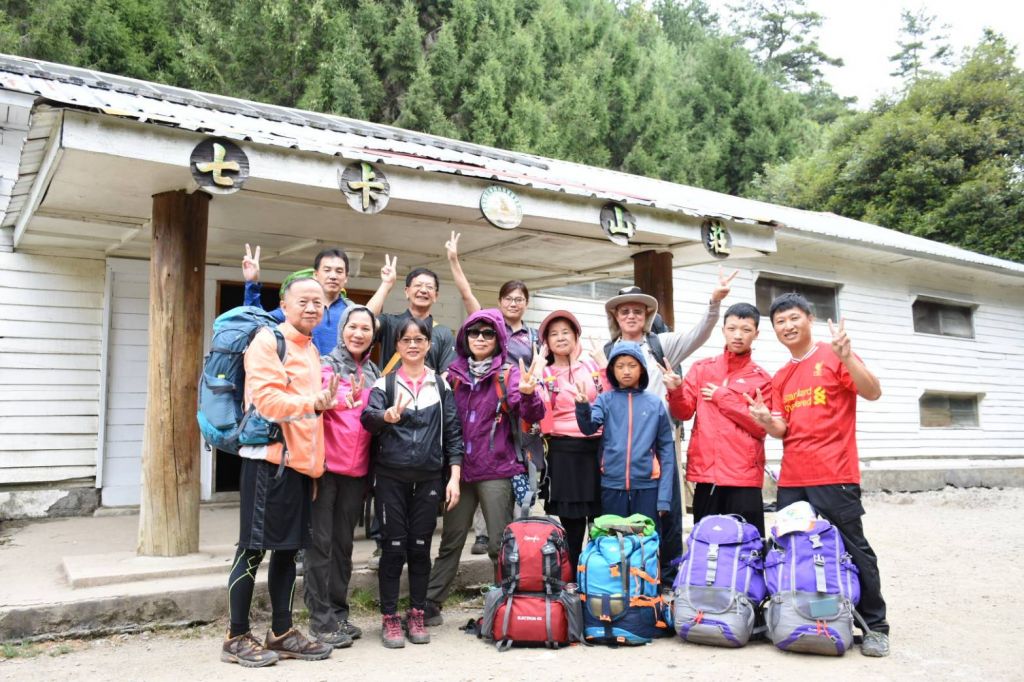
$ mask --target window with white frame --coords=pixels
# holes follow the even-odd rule
[[[912,305],[914,331],[920,333],[967,338],[974,338],[973,318],[974,306],[918,297]]]
[[[919,398],[920,426],[934,428],[969,428],[980,426],[979,409],[980,395],[976,394],[946,393],[927,391]]]
[[[803,295],[812,306],[812,311],[817,318],[821,320],[829,319],[838,320],[837,284],[824,282],[812,282],[804,280],[792,279],[772,274],[759,276],[755,284],[755,293],[757,309],[764,315],[768,315],[771,303],[778,296],[787,293],[797,293]]]

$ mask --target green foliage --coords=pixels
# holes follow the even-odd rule
[[[895,64],[895,69],[890,75],[902,78],[910,84],[921,76],[934,73],[930,66],[951,66],[952,48],[948,41],[948,35],[942,31],[949,30],[949,26],[945,25],[938,29],[932,28],[936,19],[935,15],[928,15],[923,8],[914,13],[904,9],[901,14],[902,25],[897,43],[900,50],[888,59]]]
[[[638,0],[353,0],[81,0],[0,0],[0,50],[164,82],[184,87],[381,122],[441,135],[741,193],[764,164],[790,159],[805,141],[808,128],[799,100],[777,88],[745,53],[719,32],[718,20],[702,0],[656,0],[651,7]]]
[[[1024,75],[1014,62],[1014,52],[1002,37],[989,32],[958,69],[946,78],[932,77],[919,79],[900,102],[880,104],[875,110],[838,123],[818,150],[807,157],[771,168],[756,184],[756,194],[764,199],[816,210],[824,210],[1017,261],[1024,261],[1024,232],[1020,230],[1024,213]]]

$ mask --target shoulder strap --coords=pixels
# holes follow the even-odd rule
[[[397,376],[394,372],[386,375],[385,380],[385,396],[386,398],[385,409],[395,404],[396,382]]]
[[[386,375],[390,375],[399,363],[400,361],[400,356],[396,350],[385,366],[382,370],[382,374]]]
[[[663,366],[665,357],[664,351],[657,334],[651,333],[647,333],[646,339],[653,357],[657,364]]]
[[[284,362],[286,355],[286,343],[282,332],[278,329],[274,327],[273,332],[274,332],[277,346],[277,353],[282,363]]]

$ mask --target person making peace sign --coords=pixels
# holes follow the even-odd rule
[[[392,341],[402,362],[396,371],[375,381],[360,420],[365,429],[378,437],[378,449],[374,454],[373,488],[381,523],[382,553],[378,573],[383,645],[388,648],[404,647],[405,638],[397,611],[402,566],[407,564],[411,607],[408,613],[408,639],[416,645],[431,641],[424,624],[424,611],[431,566],[430,556],[432,535],[436,527],[438,503],[443,498],[448,511],[459,502],[462,461],[465,453],[460,423],[451,389],[443,377],[426,367],[425,363],[431,344],[432,326],[422,319],[411,316],[398,328]],[[448,484],[443,483],[446,466],[450,469]]]

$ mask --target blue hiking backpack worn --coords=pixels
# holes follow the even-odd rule
[[[742,647],[748,642],[754,630],[755,614],[767,594],[763,572],[763,542],[757,528],[735,515],[710,515],[701,519],[692,531],[674,583],[673,619],[676,631],[684,641],[695,643],[729,647]]]
[[[591,540],[581,553],[578,569],[579,590],[583,604],[584,639],[589,643],[615,645],[637,645],[649,643],[653,638],[662,637],[670,631],[669,616],[660,592],[659,536],[654,529],[654,521],[644,516],[637,514],[627,518],[609,515],[596,518],[591,533]]]
[[[240,447],[246,445],[262,445],[283,440],[280,427],[260,416],[253,406],[246,410],[243,405],[245,380],[244,353],[257,333],[264,327],[271,329],[276,336],[278,356],[284,361],[286,350],[284,337],[277,328],[277,321],[261,308],[250,306],[238,306],[218,316],[214,322],[210,350],[204,361],[203,371],[200,380],[197,418],[201,432],[209,447],[237,455]]]
[[[780,650],[840,656],[853,644],[853,624],[855,616],[859,618],[854,608],[861,596],[857,567],[847,553],[839,530],[826,520],[818,518],[806,529],[781,534],[773,527],[771,534],[772,547],[765,558],[765,577],[770,597],[766,609],[766,622],[769,638]]]

